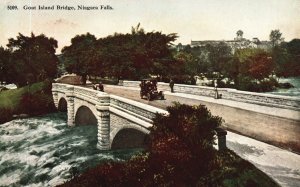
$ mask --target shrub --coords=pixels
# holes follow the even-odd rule
[[[212,161],[216,155],[216,150],[213,148],[215,132],[215,128],[221,125],[222,121],[221,117],[213,116],[204,105],[195,106],[183,105],[175,102],[175,105],[167,108],[169,116],[158,115],[154,120],[154,123],[150,133],[150,141],[149,150],[153,165],[155,162],[158,167],[154,169],[159,172],[163,181],[174,181],[174,185],[179,183],[194,185],[198,181],[200,177],[207,178],[209,173],[216,167]],[[195,175],[196,172],[199,175]]]
[[[12,109],[8,108],[0,108],[0,124],[4,123],[11,120],[13,117],[13,113]]]
[[[277,86],[279,86],[278,82],[274,79],[265,79],[267,80],[262,80],[259,85],[259,92],[266,92],[274,90]]]
[[[244,78],[240,78],[240,83],[238,88],[237,89],[246,91],[257,92],[266,92],[274,90],[275,88],[279,86],[278,82],[274,78],[264,79],[258,82],[259,81],[254,81],[254,80],[248,77],[242,77]]]
[[[23,94],[20,100],[20,105],[18,111],[20,113],[24,113],[32,115],[35,114],[43,114],[49,112],[55,111],[55,108],[52,96],[51,87],[51,83],[46,81],[45,84],[42,89],[39,90],[34,92],[27,92]]]
[[[41,114],[53,111],[54,108],[52,98],[42,92],[37,92],[39,93],[27,93],[22,96],[20,104],[21,110],[23,112],[29,114]]]

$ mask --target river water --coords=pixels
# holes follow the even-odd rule
[[[294,87],[295,88],[283,89],[277,89],[271,92],[269,92],[269,93],[277,95],[289,96],[296,97],[300,98],[300,77],[293,77],[289,78],[283,78],[279,79],[279,82],[282,83],[291,83]]]
[[[53,186],[60,184],[69,179],[75,174],[84,172],[87,168],[91,168],[100,163],[110,161],[120,161],[128,159],[142,150],[136,149],[113,151],[101,151],[96,148],[97,140],[97,130],[96,126],[86,126],[68,127],[66,123],[67,119],[66,113],[55,113],[38,117],[14,120],[1,125],[0,126],[0,186]]]

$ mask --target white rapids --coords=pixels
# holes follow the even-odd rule
[[[136,149],[117,151],[100,151],[96,149],[97,139],[97,127],[92,125],[73,127],[71,128],[66,125],[66,113],[55,113],[33,118],[14,120],[0,125],[0,186],[54,186],[62,183],[83,172],[89,168],[93,167],[103,162],[121,160],[126,160],[141,150]]]

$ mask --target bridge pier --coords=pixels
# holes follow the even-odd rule
[[[96,104],[97,116],[96,116],[98,124],[98,135],[97,133],[98,139],[97,148],[101,150],[109,150],[110,148],[110,113],[109,109],[110,103],[110,98],[107,94],[99,93],[98,92],[97,97],[98,103]]]
[[[73,96],[74,90],[74,86],[67,86],[66,96],[67,98],[67,114],[68,118],[67,122],[68,126],[73,126],[75,125],[75,121],[74,106],[74,94]]]
[[[101,110],[97,109],[98,111],[97,119],[98,123],[98,135],[97,133],[98,139],[97,148],[101,150],[109,150],[110,148],[110,115],[109,111]]]

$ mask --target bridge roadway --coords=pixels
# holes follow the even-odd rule
[[[291,145],[299,151],[299,139],[300,129],[299,125],[300,119],[299,111],[294,111],[283,109],[277,109],[254,105],[236,102],[217,100],[211,98],[186,94],[165,92],[165,100],[159,100],[149,101],[139,98],[139,88],[105,85],[105,92],[131,99],[140,102],[164,109],[175,101],[182,103],[193,105],[198,104],[205,104],[211,111],[213,115],[218,115],[224,118],[225,122],[224,126],[231,130],[227,136],[227,146],[244,159],[248,160],[261,170],[270,176],[282,186],[300,186],[300,155],[289,151],[285,149]],[[270,142],[274,145],[285,146],[284,150],[263,142]],[[292,137],[294,141],[286,142]],[[246,134],[246,135],[254,138],[247,137],[239,134]],[[262,142],[254,139],[259,139],[265,141]],[[238,134],[232,131],[238,132]]]

